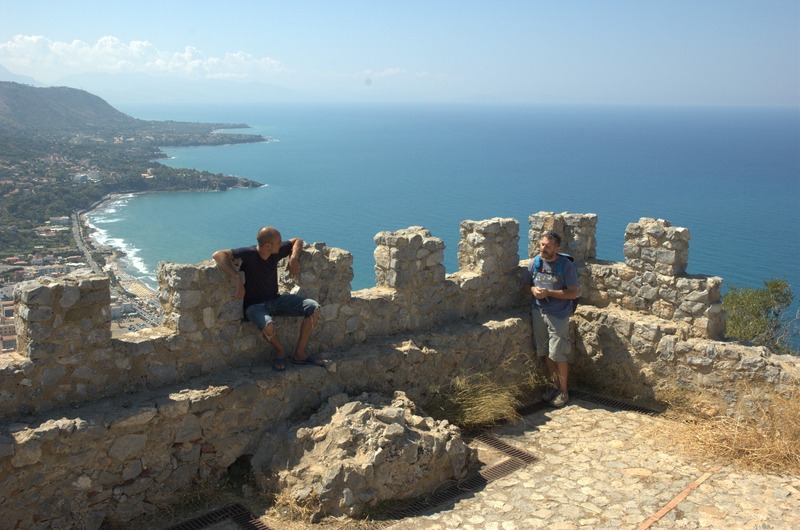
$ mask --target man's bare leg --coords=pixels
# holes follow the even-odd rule
[[[283,371],[286,365],[285,350],[277,335],[274,322],[268,322],[262,331],[262,334],[265,338],[275,350],[276,358],[273,364],[273,368],[278,371]]]
[[[319,308],[310,316],[303,319],[300,330],[297,344],[295,349],[294,358],[298,360],[304,360],[308,357],[305,352],[310,336],[318,321],[320,312]]]
[[[550,403],[556,407],[562,407],[566,405],[569,400],[568,383],[569,362],[557,362],[553,361],[549,358],[546,358],[546,363],[551,376],[559,388],[559,392]]]
[[[560,391],[567,395],[568,395],[568,382],[569,362],[556,362],[545,356],[545,360],[548,371],[551,378]]]

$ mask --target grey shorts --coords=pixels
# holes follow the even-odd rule
[[[569,330],[569,317],[559,318],[544,313],[536,306],[531,306],[531,319],[533,328],[534,340],[537,352],[540,357],[548,356],[554,362],[572,362],[572,351]]]

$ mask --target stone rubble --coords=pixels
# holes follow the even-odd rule
[[[363,394],[355,398],[342,394],[331,397],[325,405],[307,421],[286,431],[272,432],[263,439],[252,461],[259,486],[289,497],[296,504],[315,507],[315,519],[330,515],[359,516],[368,507],[387,501],[402,500],[429,493],[448,480],[464,478],[473,463],[473,454],[461,437],[460,429],[445,422],[416,414],[416,405],[398,390],[391,400],[380,394]]]

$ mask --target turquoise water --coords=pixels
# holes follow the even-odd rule
[[[512,216],[520,222],[520,257],[527,255],[528,214],[540,211],[598,213],[598,258],[621,261],[625,225],[642,217],[664,218],[691,231],[689,273],[721,275],[727,285],[759,287],[771,277],[787,278],[800,295],[800,114],[797,109],[456,106],[243,106],[208,107],[140,107],[120,109],[138,118],[249,123],[253,132],[271,138],[260,144],[165,149],[171,166],[196,168],[246,177],[265,184],[263,188],[212,193],[164,193],[124,198],[89,216],[103,240],[128,252],[127,272],[154,286],[157,261],[195,263],[209,258],[214,250],[253,243],[258,228],[269,223],[280,228],[284,237],[297,237],[349,250],[354,256],[354,290],[374,285],[373,237],[377,232],[421,225],[446,242],[445,263],[448,273],[456,270],[460,220]]]

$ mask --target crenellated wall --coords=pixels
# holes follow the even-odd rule
[[[587,270],[583,277],[587,279],[588,287],[584,292],[585,303],[601,307],[612,305],[642,314],[651,315],[678,323],[683,337],[723,339],[725,331],[725,318],[721,303],[722,277],[700,275],[687,276],[689,231],[685,228],[672,227],[668,221],[643,217],[638,223],[631,223],[626,227],[624,247],[625,264],[593,260],[586,263]]]
[[[197,265],[159,264],[159,298],[166,317],[163,327],[133,333],[120,340],[110,338],[109,279],[86,272],[77,273],[60,282],[47,278],[18,285],[15,296],[18,316],[19,356],[0,366],[0,414],[7,418],[95,400],[102,397],[172,384],[194,377],[265,362],[271,353],[255,327],[242,321],[241,302],[234,298],[234,284],[210,261]],[[518,222],[511,219],[493,219],[483,222],[462,222],[462,239],[472,241],[458,253],[467,266],[446,278],[443,265],[444,243],[420,226],[376,235],[376,287],[351,293],[352,256],[347,252],[320,244],[307,245],[300,259],[301,274],[294,280],[284,272],[280,279],[285,290],[316,298],[322,305],[322,319],[309,346],[311,352],[327,351],[398,333],[429,329],[459,320],[519,306],[518,259]],[[294,343],[298,329],[296,319],[278,319],[278,329],[284,343]]]
[[[20,353],[0,358],[0,518],[24,528],[99,527],[104,520],[125,521],[175,499],[177,492],[198,480],[221,475],[240,457],[254,453],[263,434],[289,418],[315,409],[332,394],[403,390],[413,399],[422,398],[433,385],[443,385],[459,371],[491,370],[511,355],[527,355],[534,366],[527,302],[521,288],[521,275],[542,233],[552,229],[563,234],[562,250],[575,256],[582,286],[582,303],[571,322],[576,353],[574,382],[628,389],[627,395],[649,396],[657,386],[671,380],[682,386],[707,388],[721,395],[723,411],[737,402],[736,381],[767,382],[779,393],[797,371],[790,361],[772,358],[765,350],[724,342],[724,316],[720,302],[721,278],[687,275],[689,232],[661,220],[644,218],[625,229],[625,264],[596,260],[597,215],[541,212],[529,217],[529,256],[519,261],[519,222],[502,218],[461,222],[457,272],[447,275],[443,266],[445,244],[421,226],[375,235],[376,287],[351,293],[352,255],[321,243],[306,246],[300,258],[301,272],[297,278],[281,276],[282,289],[312,297],[322,304],[322,318],[310,341],[309,350],[332,361],[327,368],[293,367],[279,373],[268,369],[273,354],[253,325],[242,321],[241,303],[234,298],[234,284],[210,261],[195,265],[159,264],[159,296],[166,318],[163,326],[111,338],[109,279],[85,271],[57,281],[45,278],[19,285],[15,292]],[[299,325],[297,319],[278,319],[278,330],[285,345],[295,342]]]

